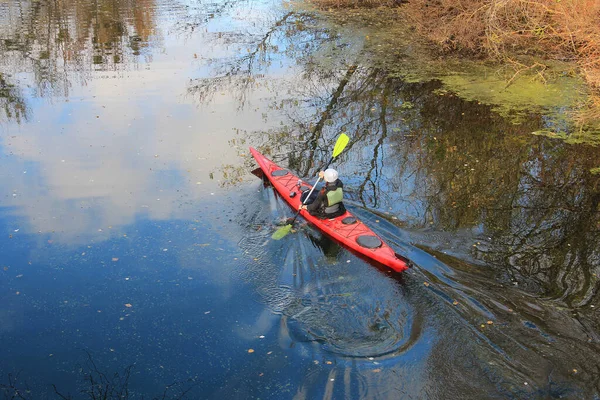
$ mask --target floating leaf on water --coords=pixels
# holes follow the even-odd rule
[[[132,304],[128,303],[127,304],[126,302],[125,307],[130,308],[132,307]]]
[[[119,258],[114,257],[113,256],[112,261],[115,262],[119,260]]]
[[[424,282],[424,284],[427,288],[428,287],[431,285],[427,282]]]
[[[458,305],[458,301],[454,300],[456,301],[453,301],[453,305]]]
[[[492,320],[488,320],[487,323],[488,325],[492,325],[493,323],[493,321]]]
[[[379,368],[375,369],[372,370],[373,373],[377,373],[381,372],[381,369]]]
[[[248,351],[246,352],[250,353],[254,353],[254,349],[248,349]]]

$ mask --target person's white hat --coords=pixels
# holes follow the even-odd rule
[[[338,178],[338,173],[336,170],[329,168],[328,169],[324,171],[324,180],[329,183],[331,183],[335,182]]]

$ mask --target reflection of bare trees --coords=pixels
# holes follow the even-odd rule
[[[503,271],[515,281],[530,282],[529,289],[573,306],[581,306],[591,301],[599,289],[595,275],[600,265],[597,249],[599,241],[598,228],[599,179],[588,171],[600,161],[594,148],[569,146],[559,141],[540,140],[527,134],[543,123],[539,115],[531,115],[526,123],[515,126],[489,112],[485,106],[464,102],[452,96],[427,96],[418,101],[412,96],[415,107],[420,110],[420,118],[411,122],[411,132],[419,137],[420,146],[411,148],[404,157],[413,159],[404,168],[403,175],[419,175],[426,184],[419,186],[413,197],[426,204],[425,222],[443,230],[474,229],[482,233],[473,239],[476,256]]]
[[[15,374],[9,373],[6,377],[6,383],[0,383],[0,394],[2,394],[4,399],[27,399],[28,394],[30,391],[28,386],[20,381],[19,377],[22,372],[19,372]]]
[[[142,55],[155,31],[154,17],[154,0],[132,0],[120,1],[100,0],[91,2],[69,1],[62,0],[53,2],[9,2],[5,8],[7,12],[0,19],[0,35],[3,39],[0,43],[0,68],[7,72],[12,71],[17,72],[30,71],[34,74],[35,88],[39,96],[53,94],[68,95],[70,82],[75,76],[85,81],[93,70],[117,70],[120,66],[134,62],[138,56]]]
[[[241,56],[237,56],[231,60],[227,60],[222,66],[214,65],[216,76],[209,78],[195,80],[188,88],[188,92],[192,95],[200,102],[206,102],[221,88],[226,87],[238,93],[238,101],[242,106],[245,102],[245,97],[247,92],[256,80],[256,75],[269,64],[270,60],[269,54],[273,52],[277,52],[277,45],[272,43],[272,37],[280,30],[295,13],[288,12],[270,26],[267,31],[257,37],[251,38],[245,38],[249,47],[246,53]],[[218,39],[224,39],[223,35],[219,32]],[[237,36],[238,40],[242,37]]]
[[[210,77],[194,79],[188,88],[188,94],[194,97],[199,103],[205,103],[211,100],[213,95],[218,91],[225,90],[236,95],[236,99],[242,108],[245,104],[248,91],[266,82],[261,82],[265,71],[276,61],[282,61],[284,56],[294,59],[300,59],[314,52],[322,43],[331,41],[332,37],[326,30],[315,28],[316,19],[312,14],[300,12],[287,12],[258,24],[256,32],[247,32],[243,34],[234,34],[219,32],[214,34],[214,42],[231,46],[238,46],[238,52],[230,57],[207,60],[213,73]],[[224,12],[223,8],[219,8],[218,13]],[[224,3],[227,7],[231,7],[231,3]]]
[[[308,155],[307,160],[314,160],[318,144],[323,135],[323,130],[327,122],[331,120],[337,110],[337,106],[343,95],[346,87],[351,80],[357,69],[357,65],[350,65],[346,72],[341,78],[335,89],[331,95],[325,109],[321,114],[316,123],[307,130],[306,133],[301,134],[299,138],[305,144],[304,149],[301,150],[303,154],[308,149]],[[305,163],[305,167],[302,171],[301,174],[305,176],[309,174],[310,163]]]
[[[440,82],[409,82],[390,77],[386,70],[347,61],[353,54],[332,57],[332,42],[339,48],[345,45],[336,34],[325,29],[310,15],[285,12],[248,39],[230,38],[248,48],[242,56],[214,61],[215,78],[194,81],[188,91],[204,102],[218,90],[238,91],[240,104],[244,103],[245,95],[282,49],[298,62],[303,79],[278,90],[289,90],[289,97],[273,105],[274,111],[286,114],[287,120],[283,129],[260,133],[274,158],[305,176],[328,159],[338,132],[347,132],[353,139],[341,158],[352,162],[343,176],[352,198],[365,206],[396,214],[398,218],[415,226],[447,231],[471,231],[476,257],[493,265],[514,279],[533,283],[532,290],[573,305],[587,304],[597,292],[598,248],[598,179],[588,171],[600,163],[600,158],[592,148],[570,146],[530,135],[547,124],[541,115],[533,113],[519,126],[492,112],[490,106],[465,101],[443,90]],[[300,50],[298,43],[310,43]]]
[[[209,1],[198,0],[193,5],[188,5],[188,16],[176,22],[174,29],[178,34],[186,35],[187,36],[192,34],[200,28],[204,26],[209,22],[214,19],[222,16],[236,7],[246,2],[242,0],[226,0],[217,2]]]
[[[76,368],[82,375],[80,395],[74,397],[69,393],[63,393],[56,384],[51,384],[56,399],[70,400],[76,398],[85,398],[93,400],[111,400],[137,398],[136,391],[130,389],[130,378],[135,365],[129,365],[121,372],[108,373],[101,370],[90,352],[86,351],[87,359],[84,365]],[[9,373],[6,378],[6,383],[0,383],[0,395],[4,399],[16,399],[25,400],[46,397],[47,394],[35,387],[31,387],[24,381],[20,372],[14,375]],[[192,397],[192,392],[199,384],[192,379],[184,381],[177,381],[165,386],[163,392],[151,398],[166,400],[180,400]]]
[[[385,71],[359,66],[348,83],[342,75],[343,93],[339,95],[337,86],[326,81],[320,87],[334,87],[328,100],[318,92],[314,98],[322,99],[322,113],[316,112],[316,121],[329,120],[326,124],[316,124],[320,129],[306,130],[306,121],[296,127],[304,143],[294,144],[294,150],[302,152],[305,168],[318,163],[324,158],[313,150],[315,141],[331,140],[340,129],[349,132],[353,138],[351,153],[353,176],[344,177],[350,184],[354,197],[366,206],[395,211],[403,220],[412,220],[414,224],[447,231],[474,230],[482,233],[471,240],[480,242],[475,255],[516,279],[533,283],[530,289],[569,304],[581,306],[592,301],[598,290],[596,274],[600,265],[597,248],[599,243],[598,179],[588,171],[600,162],[594,148],[570,146],[528,135],[545,123],[540,116],[534,114],[522,125],[514,125],[490,111],[488,106],[463,101],[455,96],[439,93],[439,82],[409,83],[387,77]]]
[[[410,218],[421,215],[421,224],[443,230],[476,229],[488,238],[488,246],[481,246],[477,256],[521,280],[525,278],[537,284],[539,292],[572,305],[587,305],[599,291],[596,274],[600,265],[597,248],[599,243],[598,192],[598,179],[588,171],[600,162],[596,149],[585,147],[576,148],[557,141],[540,140],[528,134],[543,125],[542,117],[533,114],[523,125],[514,125],[491,112],[489,107],[462,100],[454,96],[437,94],[438,83],[409,83],[387,78],[385,72],[361,67],[336,103],[338,110],[328,110],[328,116],[332,118],[330,137],[340,128],[353,133],[354,145],[353,157],[355,176],[350,179],[356,197],[366,206],[406,213],[405,209],[413,209],[413,214],[399,215]],[[307,148],[305,153],[311,160],[313,153]]]
[[[594,150],[582,148],[576,153],[564,153],[563,145],[556,143],[545,143],[531,148],[529,160],[524,160],[519,181],[510,196],[503,196],[490,215],[500,226],[489,249],[482,254],[483,259],[509,267],[512,272],[533,279],[543,285],[542,293],[546,296],[563,301],[572,306],[583,306],[589,304],[597,294],[599,286],[596,274],[600,265],[600,258],[597,248],[600,240],[599,215],[600,193],[598,189],[599,180],[588,172],[598,160]],[[560,154],[560,157],[549,157],[548,154]]]
[[[4,75],[0,74],[0,110],[2,110],[3,114],[0,119],[14,120],[19,123],[24,120],[28,119],[29,110],[17,86],[9,82]]]

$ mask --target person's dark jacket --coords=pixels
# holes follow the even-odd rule
[[[321,189],[316,199],[311,203],[307,205],[307,209],[311,215],[321,218],[334,218],[344,214],[346,210],[341,200],[336,204],[330,206],[329,201],[328,192],[333,192],[339,189],[342,193],[343,184],[341,180],[337,179],[334,183],[326,183],[323,189]]]

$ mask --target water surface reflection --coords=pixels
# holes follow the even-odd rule
[[[415,398],[550,397],[592,398],[598,395],[598,223],[598,177],[589,171],[600,164],[596,149],[530,135],[552,123],[538,110],[517,125],[494,112],[493,107],[459,98],[439,81],[414,82],[399,78],[367,61],[365,35],[352,35],[310,12],[284,7],[276,2],[175,2],[154,0],[121,2],[1,3],[0,94],[2,109],[0,228],[7,239],[1,242],[0,336],[7,351],[0,364],[0,381],[22,369],[18,385],[29,384],[34,398],[52,398],[51,382],[71,393],[81,393],[89,353],[102,371],[122,371],[132,364],[131,397],[152,396],[174,381],[193,386],[189,398]],[[306,224],[280,242],[269,240],[275,224],[293,211],[248,172],[255,166],[246,151],[249,143],[309,179],[327,159],[340,130],[353,138],[335,166],[344,178],[348,207],[416,266],[401,277],[364,262]]]
[[[530,135],[548,123],[541,114],[532,112],[526,121],[518,125],[494,113],[490,106],[464,100],[443,89],[439,82],[414,83],[391,77],[383,70],[365,65],[348,65],[343,59],[332,74],[330,58],[306,60],[304,78],[290,98],[272,107],[288,116],[286,128],[253,134],[271,156],[307,177],[326,160],[339,131],[346,131],[354,138],[338,166],[356,204],[406,229],[402,231],[390,224],[380,230],[387,240],[395,241],[417,265],[430,290],[448,307],[456,309],[463,326],[487,348],[479,361],[501,358],[506,362],[494,361],[495,379],[487,366],[470,378],[503,383],[492,390],[518,396],[586,396],[598,390],[595,382],[585,371],[594,371],[597,360],[591,360],[584,354],[596,354],[597,344],[595,309],[597,302],[598,237],[597,176],[590,171],[600,162],[593,146],[575,146]],[[313,309],[301,295],[297,295],[305,313]],[[407,237],[424,251],[416,250],[406,243]],[[379,221],[365,213],[376,227]],[[582,387],[566,382],[584,382]],[[314,331],[305,327],[310,338]],[[327,309],[320,314],[326,320]],[[550,354],[542,348],[554,348]],[[473,361],[473,352],[465,358]]]

